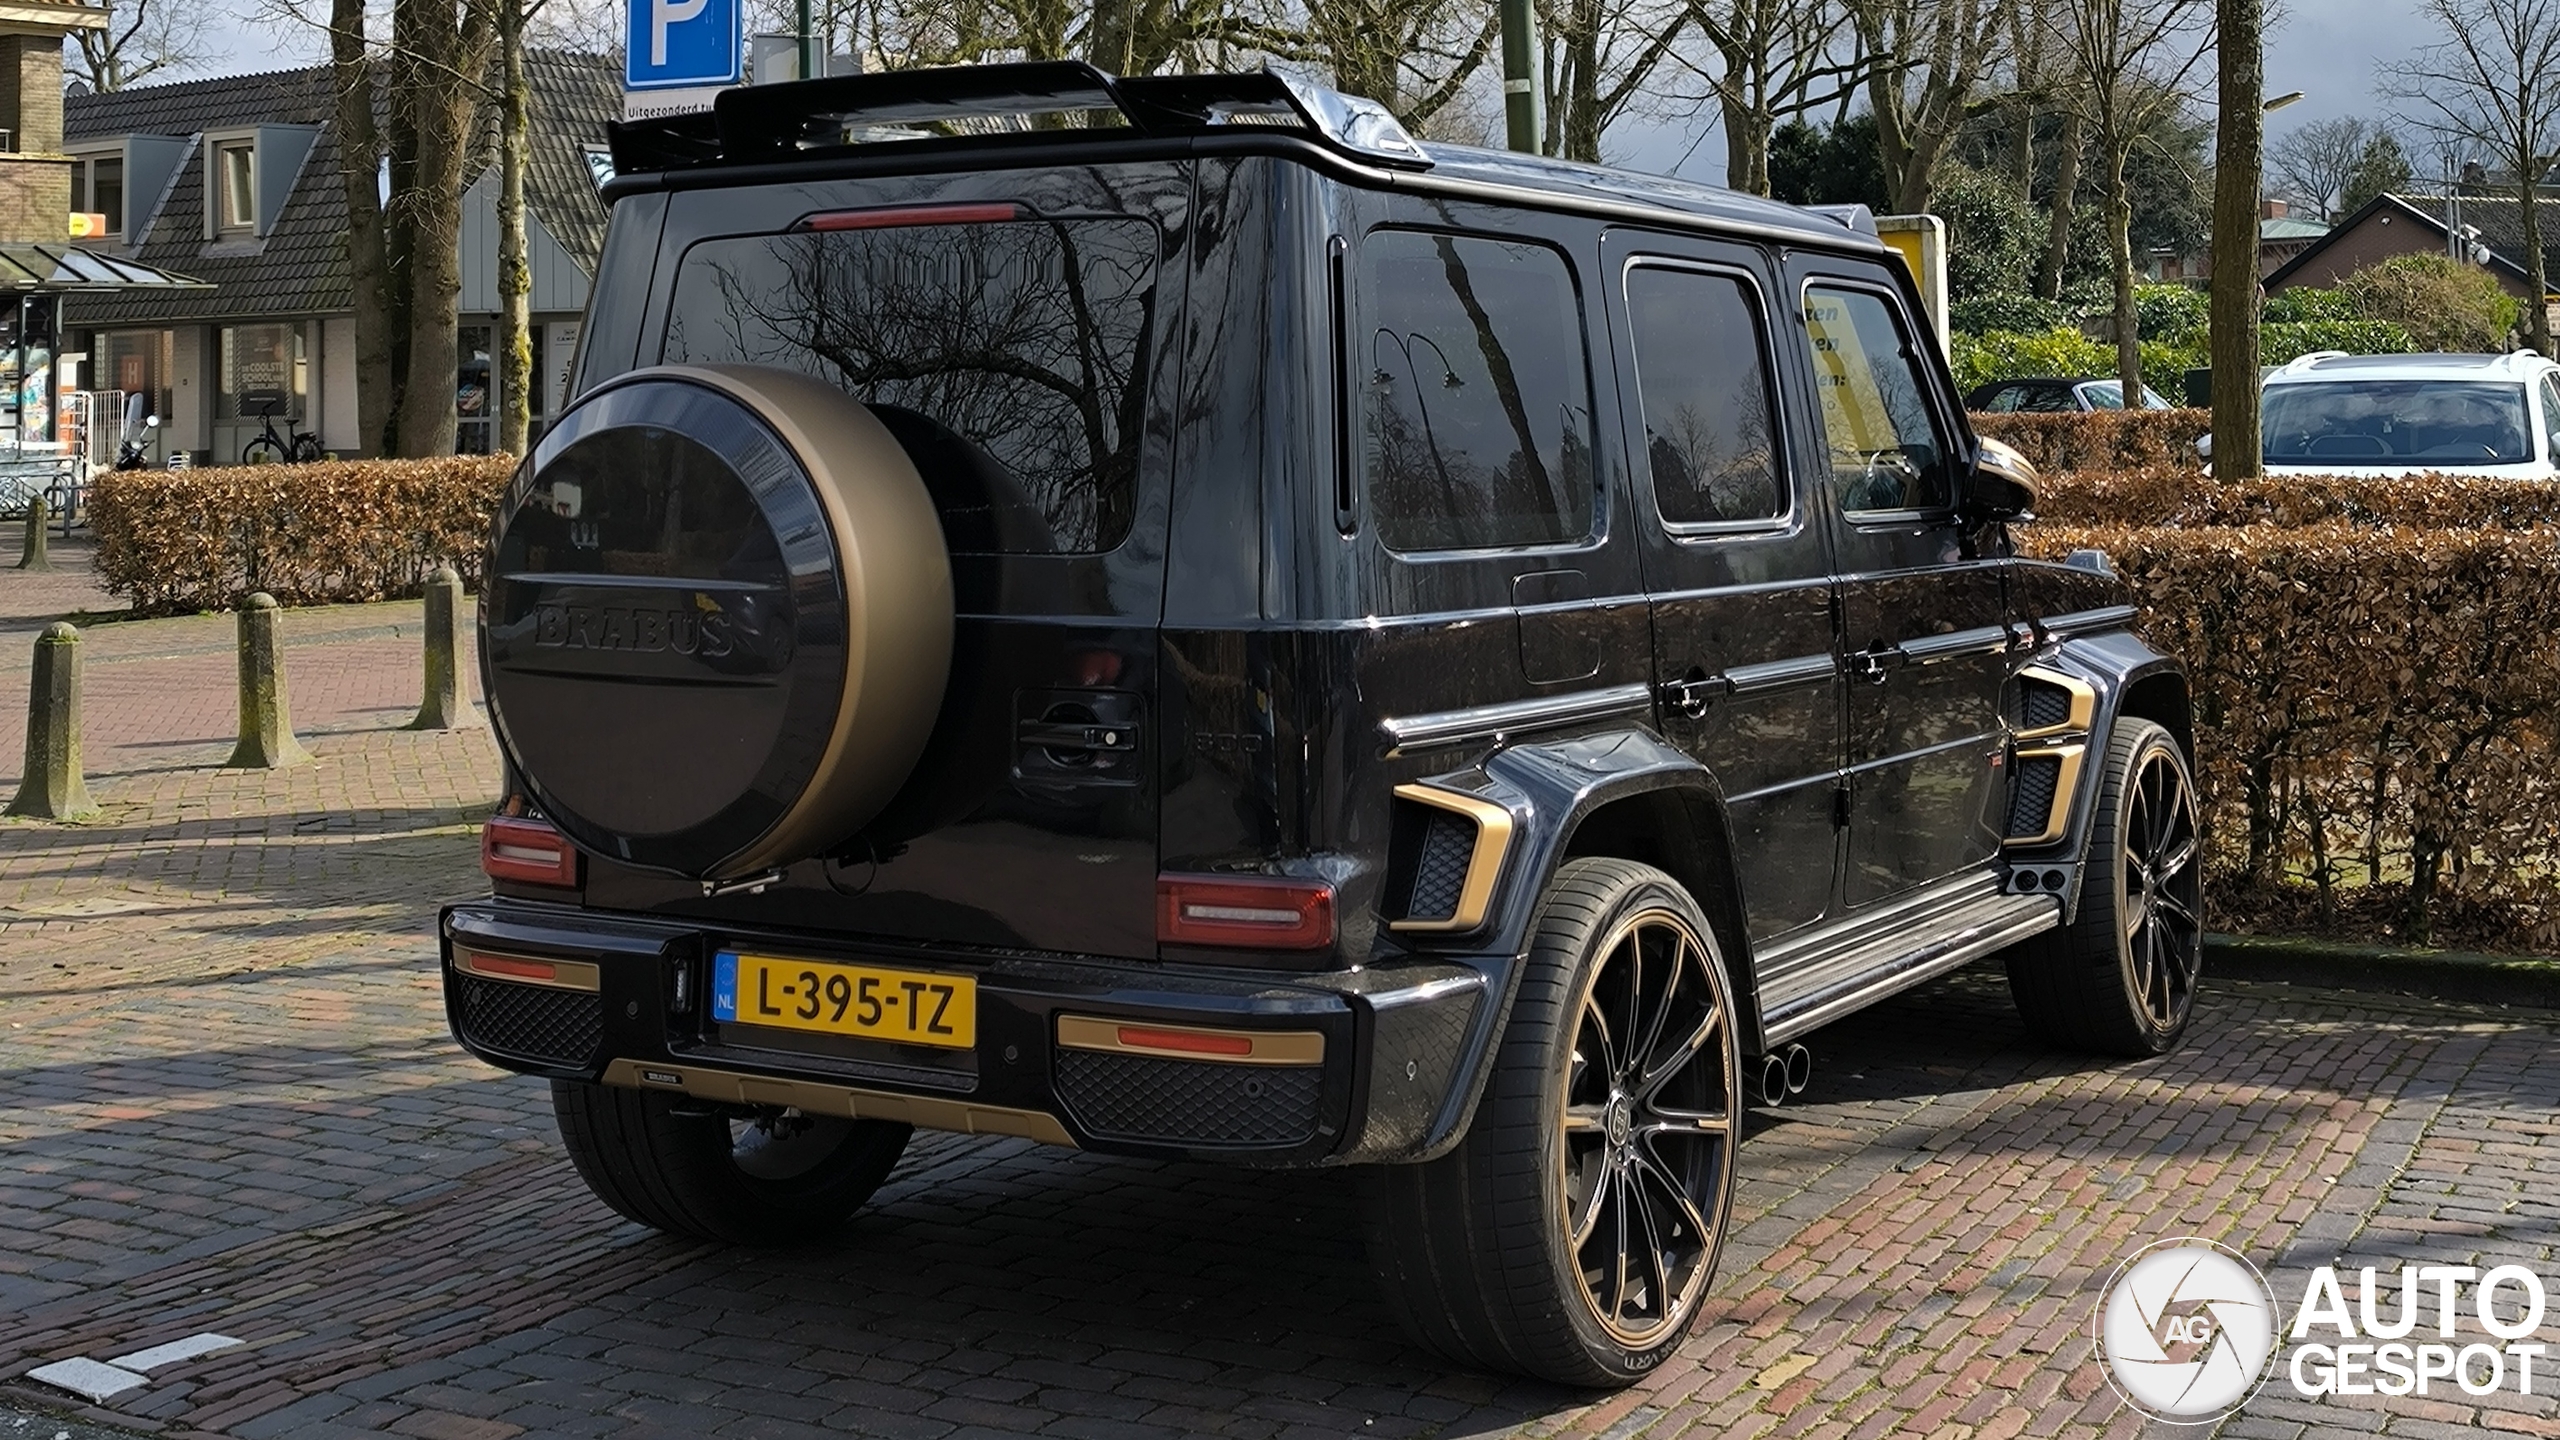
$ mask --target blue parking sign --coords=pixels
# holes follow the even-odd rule
[[[741,81],[743,52],[741,0],[628,0],[626,89],[641,90],[728,85]]]

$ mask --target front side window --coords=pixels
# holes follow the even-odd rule
[[[1646,265],[1628,272],[1626,289],[1647,463],[1662,519],[1673,526],[1764,521],[1788,509],[1778,458],[1761,313],[1748,286],[1735,276]]]
[[[1366,375],[1359,445],[1375,522],[1383,543],[1402,552],[1573,543],[1590,533],[1594,511],[1589,375],[1578,300],[1564,257],[1542,245],[1410,231],[1379,231],[1363,241],[1358,264],[1365,311],[1350,362]]]
[[[2556,383],[2552,373],[2546,371],[2539,384],[2546,440],[2545,457],[2548,463],[2560,466],[2560,383]]]
[[[1912,345],[1892,307],[1876,292],[1815,285],[1805,291],[1804,312],[1822,424],[1835,491],[1845,514],[1938,508],[1951,504],[1953,494],[1947,450],[1932,418]]]
[[[1116,549],[1132,526],[1144,433],[1146,352],[1155,309],[1160,232],[1148,221],[1122,218],[1025,220],[911,224],[710,240],[689,248],[678,273],[662,357],[668,363],[745,362],[785,366],[829,380],[867,404],[918,459],[955,551],[1084,554]]]
[[[254,151],[253,142],[243,141],[219,145],[215,151],[219,202],[218,225],[225,230],[249,229],[255,224]]]
[[[2520,463],[2533,459],[2524,386],[2511,381],[2379,380],[2324,380],[2268,386],[2262,400],[2263,457],[2266,462],[2297,465],[2333,461],[2354,464],[2415,464],[2430,468]]]

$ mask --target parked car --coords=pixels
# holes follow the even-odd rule
[[[1743,1111],[1802,1089],[1814,1029],[1977,958],[2002,956],[2021,1011],[2054,1041],[2118,1055],[2158,1054],[2187,1029],[2201,948],[2188,693],[2179,665],[2136,638],[2127,590],[2099,559],[2052,565],[2012,554],[2033,471],[1970,432],[1905,270],[1867,229],[1722,190],[1517,155],[1416,143],[1379,106],[1266,74],[1116,79],[1072,63],[839,77],[722,92],[714,114],[618,127],[610,229],[573,391],[505,498],[482,614],[483,673],[508,770],[482,853],[494,893],[442,913],[443,980],[455,1035],[489,1063],[550,1079],[565,1147],[594,1193],[627,1217],[678,1234],[773,1245],[823,1236],[883,1183],[915,1126],[1253,1167],[1370,1165],[1368,1228],[1385,1295],[1417,1337],[1460,1363],[1614,1385],[1652,1371],[1696,1316],[1729,1224]]]
[[[2261,400],[2263,459],[2267,472],[2396,476],[2438,471],[2502,478],[2560,479],[2560,365],[2530,350],[2503,355],[2352,355],[2328,351],[2304,356],[2275,369],[2265,379]],[[2210,455],[2210,436],[2198,448]]]
[[[1966,399],[1966,407],[1971,411],[1995,413],[2060,413],[2124,409],[2121,381],[2116,379],[2039,377],[1997,381],[1977,387]],[[2146,385],[2141,388],[2142,409],[2170,409],[2170,403]]]

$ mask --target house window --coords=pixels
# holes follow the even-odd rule
[[[493,449],[494,371],[492,362],[494,328],[488,325],[465,324],[458,329],[458,366],[456,392],[457,452],[465,454],[489,454]]]
[[[219,210],[216,224],[223,231],[246,231],[255,225],[254,141],[244,140],[219,144],[214,150]]]
[[[221,388],[217,397],[217,419],[257,421],[272,408],[280,431],[286,422],[304,419],[308,374],[303,330],[289,323],[223,327],[219,332]]]
[[[583,148],[582,154],[593,182],[599,190],[616,175],[610,151],[604,147],[591,147]]]
[[[105,239],[121,239],[124,231],[124,162],[120,155],[86,157],[75,161],[72,170],[72,208],[75,213],[102,213],[106,219]]]

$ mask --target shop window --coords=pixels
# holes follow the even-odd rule
[[[286,421],[302,421],[308,389],[308,365],[302,328],[287,323],[223,327],[219,333],[219,370],[221,382],[217,398],[216,419],[255,421],[272,408],[281,431]]]

